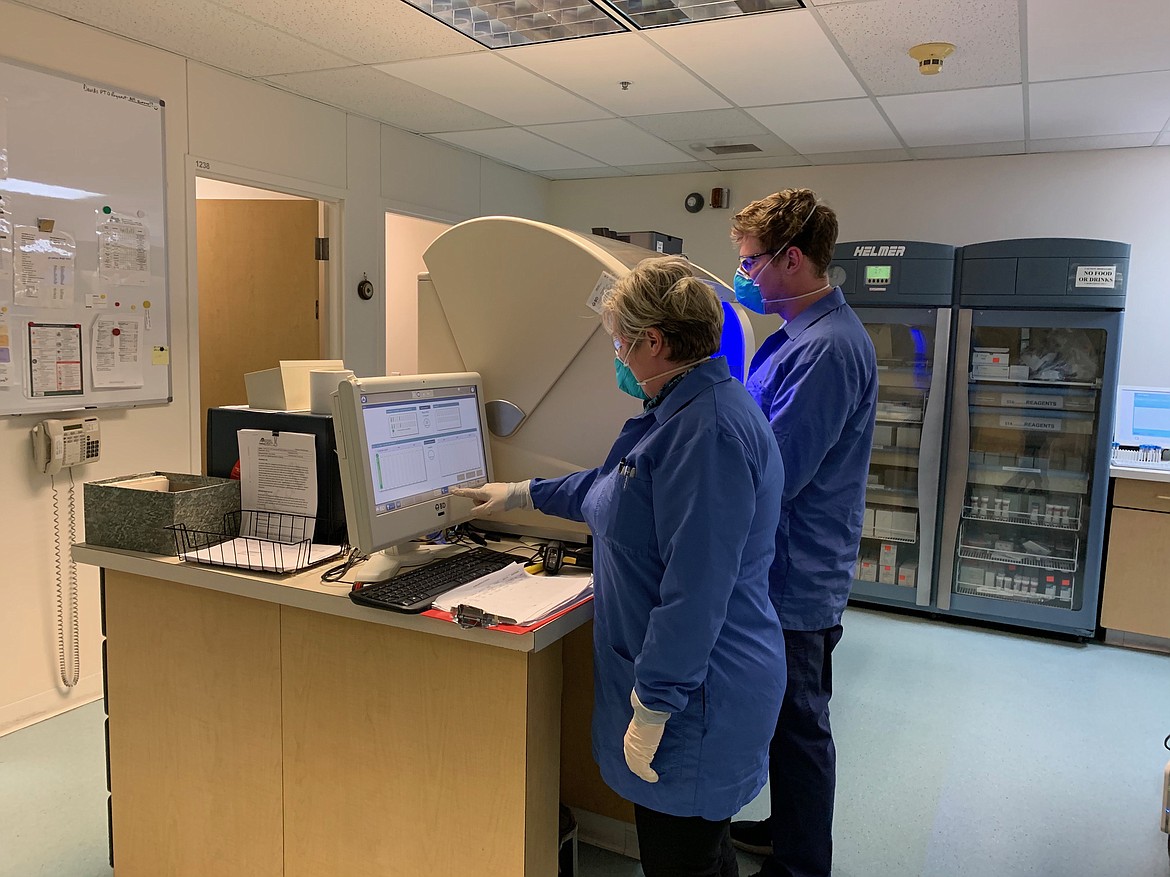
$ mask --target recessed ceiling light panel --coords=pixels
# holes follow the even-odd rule
[[[627,29],[594,5],[584,0],[407,0],[415,7],[489,48],[500,48],[589,36],[623,32]]]
[[[611,5],[631,20],[639,29],[726,18],[749,14],[803,8],[805,4],[800,0],[607,0]]]

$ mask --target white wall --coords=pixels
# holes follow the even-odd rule
[[[688,257],[731,282],[736,252],[728,237],[732,213],[747,202],[786,187],[807,186],[817,191],[839,214],[841,239],[909,239],[955,244],[1019,237],[1083,237],[1127,241],[1133,247],[1122,350],[1121,383],[1170,386],[1170,321],[1165,278],[1170,257],[1170,147],[1152,148],[700,174],[557,182],[552,185],[551,222],[581,232],[600,226],[622,231],[653,230],[682,237]],[[716,185],[730,187],[732,209],[685,213],[682,199],[693,190],[707,195]]]
[[[364,271],[378,288],[384,283],[385,213],[408,204],[414,215],[454,222],[489,212],[510,212],[536,219],[546,219],[549,186],[545,181],[368,120],[45,13],[0,0],[0,57],[165,99],[170,305],[174,402],[168,406],[102,413],[103,453],[101,461],[77,471],[80,533],[81,482],[148,470],[197,471],[199,450],[197,332],[188,245],[193,243],[193,185],[188,178],[188,157],[198,158],[240,182],[334,198],[343,204],[333,252],[341,260],[343,356],[360,374],[380,374],[385,368],[386,298],[382,288],[371,302],[360,302],[355,288]],[[48,480],[32,473],[28,419],[0,418],[0,631],[0,734],[101,696],[97,573],[79,566],[82,621],[82,681],[75,690],[63,691],[57,680],[51,502]],[[434,188],[419,182],[439,180],[446,185]]]
[[[393,213],[386,215],[386,283],[388,310],[386,372],[408,374],[417,372],[419,347],[418,330],[418,274],[427,270],[422,254],[433,240],[447,228],[449,224]]]

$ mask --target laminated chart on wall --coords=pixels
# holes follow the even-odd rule
[[[0,58],[0,314],[3,318],[0,351],[0,416],[159,404],[171,401],[169,314],[166,241],[165,102],[158,97],[135,94],[114,84],[73,78]]]

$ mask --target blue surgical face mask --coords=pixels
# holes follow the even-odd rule
[[[758,282],[738,271],[733,278],[733,289],[737,302],[748,309],[760,314],[765,314],[765,307],[762,295]]]

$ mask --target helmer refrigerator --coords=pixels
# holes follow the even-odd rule
[[[1124,243],[1075,239],[1035,239],[981,243],[960,248],[956,260],[957,309],[948,431],[948,457],[936,594],[937,609],[955,615],[1083,636],[1095,633],[1108,488],[1111,432],[1130,247]]]
[[[838,244],[829,271],[830,283],[840,286],[873,341],[878,361],[879,392],[866,495],[862,540],[851,598],[861,602],[930,609],[932,604],[944,458],[949,348],[951,341],[955,247],[912,241],[859,241]]]

